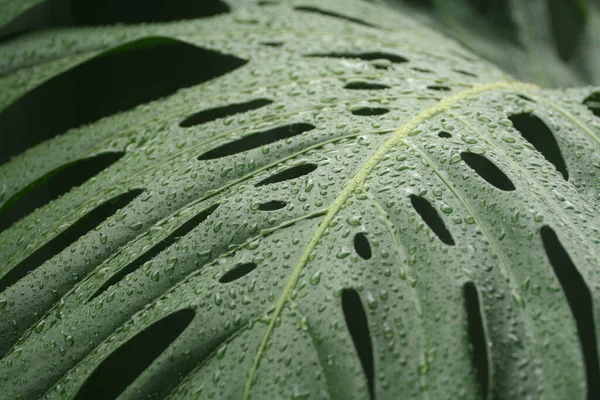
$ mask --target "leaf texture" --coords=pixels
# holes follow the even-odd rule
[[[551,90],[518,81],[412,18],[364,1],[253,2],[228,0],[226,13],[183,21],[49,30],[22,35],[0,44],[0,134],[5,144],[17,130],[33,136],[31,147],[4,149],[0,175],[0,217],[25,209],[17,223],[8,218],[0,237],[0,380],[5,398],[294,399],[530,399],[597,398],[600,276],[600,121],[595,106],[599,88]],[[42,114],[49,106],[84,114],[91,107],[85,122],[66,114]],[[35,190],[56,176],[66,177],[63,190]],[[74,175],[68,168],[94,162],[94,176]],[[49,128],[59,115],[69,131],[58,134]],[[534,137],[552,135],[551,150]]]

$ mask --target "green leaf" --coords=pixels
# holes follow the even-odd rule
[[[391,5],[401,8],[406,13],[416,13],[429,25],[450,35],[478,54],[523,80],[534,82],[547,87],[570,86],[588,84],[600,85],[600,75],[597,67],[600,55],[600,2],[589,0],[435,0],[426,1],[404,0],[387,0]]]
[[[596,398],[600,392],[597,349],[600,255],[600,124],[597,87],[550,91],[515,79],[406,15],[364,1],[238,2],[216,15],[183,21],[45,30],[10,39],[0,46],[0,133],[2,137],[0,184],[0,381],[6,398],[98,398],[337,399]]]

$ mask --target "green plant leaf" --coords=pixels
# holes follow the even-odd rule
[[[600,85],[600,75],[597,67],[600,55],[600,3],[592,0],[532,0],[528,1],[514,0],[385,0],[392,5],[401,8],[404,13],[417,13],[425,23],[450,35],[483,57],[523,80],[534,82],[547,87],[554,87],[590,84]]]
[[[182,21],[49,30],[17,36],[0,46],[0,132],[3,142],[0,175],[0,381],[6,398],[119,398],[318,399],[596,398],[600,392],[597,349],[600,254],[600,125],[597,88],[551,90],[520,82],[408,16],[362,1],[250,2],[230,1],[226,13]]]

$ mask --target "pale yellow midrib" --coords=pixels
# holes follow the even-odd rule
[[[500,81],[492,83],[475,85],[466,90],[444,98],[434,105],[414,116],[403,125],[397,129],[392,137],[386,140],[383,144],[366,162],[358,171],[352,179],[348,181],[342,190],[329,207],[327,213],[309,242],[298,263],[295,267],[289,280],[281,295],[278,299],[274,311],[248,374],[242,399],[247,400],[257,368],[271,333],[274,328],[277,318],[280,314],[289,296],[295,287],[304,266],[308,263],[310,255],[316,246],[331,222],[353,191],[362,185],[375,167],[387,152],[401,141],[422,123],[435,115],[445,111],[455,104],[468,97],[487,91],[505,89],[524,90],[522,89],[538,90],[537,86],[530,84],[514,81]]]

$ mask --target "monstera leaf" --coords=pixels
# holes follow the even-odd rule
[[[596,67],[600,62],[600,1],[596,0],[378,0],[402,8],[403,12],[417,13],[421,19],[432,27],[443,31],[458,40],[478,54],[522,79],[553,87],[587,84],[600,84],[600,72]]]
[[[37,6],[20,15],[33,2],[4,1],[1,15],[7,26],[0,50],[0,155],[0,379],[2,399],[145,399],[579,399],[600,397],[597,344],[600,291],[600,90],[592,88],[549,90],[517,80],[408,16],[364,1],[181,1],[136,3],[141,9],[125,17],[120,2],[91,2],[78,11],[76,2],[51,3],[70,18],[36,22]]]

